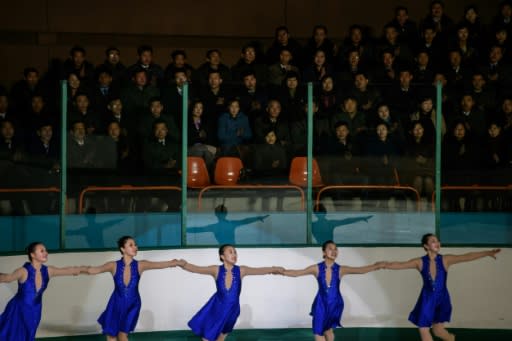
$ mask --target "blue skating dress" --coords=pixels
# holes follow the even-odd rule
[[[226,334],[232,331],[237,319],[240,314],[240,307],[239,298],[241,291],[241,279],[239,266],[234,266],[232,270],[232,282],[231,286],[228,290],[225,285],[226,270],[223,264],[219,268],[216,283],[217,291],[192,319],[188,323],[189,326],[196,335],[211,341],[216,340],[220,334]]]
[[[323,335],[327,330],[341,326],[340,322],[344,306],[344,302],[339,288],[340,284],[340,265],[336,263],[332,264],[331,275],[331,282],[329,287],[326,281],[326,264],[322,262],[318,264],[318,276],[317,278],[319,290],[313,302],[310,315],[313,315],[313,331],[315,335]]]
[[[111,296],[105,310],[98,319],[98,321],[102,327],[103,333],[112,336],[117,336],[119,332],[129,333],[133,331],[137,323],[141,307],[141,300],[138,288],[140,277],[138,269],[138,262],[134,259],[130,264],[130,281],[127,286],[124,284],[123,277],[125,265],[123,259],[116,261],[116,270],[113,277],[115,285],[114,291]]]
[[[409,316],[409,321],[419,327],[430,327],[435,323],[450,322],[452,307],[447,287],[447,272],[443,264],[443,259],[441,255],[437,255],[435,259],[436,267],[436,277],[434,280],[430,273],[430,260],[427,254],[422,259],[422,267],[421,274],[424,282],[423,287],[417,302],[413,310]]]
[[[42,302],[42,295],[47,287],[49,280],[48,270],[47,266],[41,265],[42,287],[37,292],[35,283],[36,269],[28,262],[22,266],[27,270],[28,276],[25,282],[18,284],[18,290],[15,296],[8,303],[4,311],[0,316],[0,341],[28,341],[35,340],[36,331],[41,320]]]

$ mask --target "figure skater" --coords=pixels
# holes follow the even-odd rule
[[[285,270],[279,267],[269,267],[253,268],[245,266],[237,266],[237,252],[234,246],[230,244],[224,244],[219,249],[219,254],[222,265],[202,266],[193,265],[183,260],[179,260],[179,265],[185,270],[195,273],[214,276],[216,283],[217,291],[192,319],[187,323],[195,334],[201,337],[203,341],[222,341],[226,339],[227,334],[231,332],[240,313],[240,307],[239,298],[241,291],[241,285],[243,277],[250,275],[254,275],[277,274]]]
[[[430,330],[431,327],[434,335],[442,339],[451,341],[455,340],[455,335],[448,332],[445,328],[444,323],[450,321],[452,309],[450,298],[447,288],[447,273],[450,266],[458,263],[472,261],[488,256],[495,258],[500,249],[496,249],[478,252],[472,252],[461,255],[444,255],[439,254],[440,248],[440,242],[435,234],[424,234],[421,241],[423,247],[427,253],[425,256],[402,262],[390,262],[385,264],[385,268],[394,270],[409,269],[416,269],[420,272],[423,279],[423,287],[417,302],[413,310],[409,316],[409,321],[418,326],[420,335],[422,341],[431,341],[433,340]]]
[[[86,273],[93,275],[106,272],[110,272],[113,276],[115,287],[105,310],[98,319],[98,321],[102,327],[103,334],[106,334],[107,341],[124,341],[128,340],[128,334],[134,330],[137,323],[141,307],[141,300],[138,288],[140,278],[143,272],[147,270],[160,269],[177,266],[177,260],[155,262],[142,260],[138,261],[133,258],[137,255],[138,248],[134,239],[130,236],[123,236],[118,241],[118,247],[122,255],[121,260],[108,262],[103,265],[94,267],[87,267]]]
[[[308,275],[313,275],[317,279],[318,285],[318,291],[312,305],[311,312],[313,319],[312,324],[315,341],[331,341],[335,339],[333,329],[339,327],[344,307],[344,302],[339,288],[342,276],[352,274],[364,274],[375,270],[380,269],[384,266],[384,262],[378,262],[370,265],[359,267],[342,266],[335,262],[338,255],[338,250],[337,246],[331,239],[323,243],[322,248],[324,261],[301,270],[291,270],[285,269],[284,276],[296,277]]]
[[[16,294],[8,303],[4,311],[0,316],[0,340],[5,341],[28,341],[35,340],[36,332],[41,319],[42,303],[42,296],[48,285],[50,278],[57,276],[64,276],[77,275],[84,269],[81,267],[66,267],[60,268],[44,265],[48,259],[48,252],[45,246],[42,242],[33,242],[27,246],[26,250],[29,261],[9,275],[0,273],[0,283],[18,281],[18,290]]]

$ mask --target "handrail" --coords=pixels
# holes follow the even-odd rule
[[[39,188],[0,188],[0,193],[25,193],[50,192],[59,193],[60,189],[56,187],[43,187]]]
[[[366,189],[385,190],[405,190],[410,191],[414,193],[416,197],[416,202],[417,210],[420,211],[420,195],[418,191],[414,188],[410,186],[396,185],[330,185],[322,188],[317,194],[315,207],[317,207],[320,203],[321,194],[326,191],[334,189],[355,189],[362,190]]]
[[[84,189],[80,193],[78,207],[79,214],[83,214],[83,205],[84,197],[87,192],[108,191],[181,191],[181,188],[177,186],[164,186],[166,185],[158,186],[140,186],[124,185],[119,186],[89,186]]]
[[[305,206],[305,195],[303,190],[301,187],[293,185],[275,185],[253,184],[237,184],[235,185],[212,185],[204,187],[198,194],[198,209],[201,209],[202,198],[204,193],[205,192],[212,189],[292,189],[296,190],[300,193],[301,199],[301,210],[304,210]]]
[[[441,193],[443,190],[454,191],[458,190],[465,191],[473,191],[477,190],[490,191],[512,191],[512,184],[499,186],[497,185],[484,185],[475,184],[471,185],[451,185],[441,186]],[[432,194],[432,198],[431,199],[432,205],[434,205],[436,196],[435,190]]]

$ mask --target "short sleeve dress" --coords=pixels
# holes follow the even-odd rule
[[[217,291],[192,319],[187,323],[195,334],[207,340],[213,341],[217,339],[220,334],[226,334],[232,331],[237,319],[240,314],[240,306],[239,299],[241,291],[241,282],[240,267],[235,265],[232,269],[232,283],[230,289],[226,288],[225,279],[227,271],[223,264],[219,268],[216,280],[216,285]]]
[[[117,336],[119,332],[129,333],[134,330],[137,323],[141,307],[141,300],[138,287],[140,278],[138,267],[138,261],[134,260],[129,264],[131,277],[127,286],[124,283],[123,277],[125,266],[123,259],[116,261],[116,270],[113,277],[115,285],[114,291],[111,296],[105,310],[98,319],[98,321],[102,327],[103,333],[112,336]]]
[[[437,255],[434,260],[436,265],[436,278],[432,278],[430,271],[430,259],[427,255],[422,258],[422,266],[421,275],[423,279],[423,287],[417,302],[413,310],[409,316],[409,321],[419,327],[430,327],[436,323],[450,322],[451,317],[452,307],[449,293],[447,287],[447,272],[443,263],[443,259],[441,255]]]
[[[341,326],[340,322],[344,306],[344,302],[339,287],[341,282],[339,274],[340,272],[340,265],[336,263],[333,264],[331,270],[331,282],[329,286],[326,280],[326,266],[325,262],[318,263],[318,275],[317,279],[318,283],[318,291],[313,303],[310,314],[313,318],[313,331],[315,335],[323,335],[327,330]]]
[[[18,283],[18,290],[15,296],[8,303],[4,311],[0,316],[0,340],[5,341],[30,341],[35,340],[35,335],[41,319],[42,303],[42,297],[43,293],[47,287],[49,280],[48,268],[44,264],[41,267],[42,284],[38,291],[36,288],[36,269],[28,262],[23,265],[29,275],[24,283]]]

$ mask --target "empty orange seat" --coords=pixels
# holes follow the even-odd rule
[[[307,157],[295,157],[292,161],[290,169],[289,178],[290,183],[297,186],[303,187],[307,187],[307,175],[308,177],[307,168]],[[323,186],[322,180],[319,167],[317,161],[313,158],[312,167],[313,172],[312,179],[312,186],[315,187]]]
[[[188,170],[187,179],[187,186],[191,188],[202,188],[210,185],[210,180],[207,168],[204,159],[200,157],[193,157],[189,156],[187,159],[187,166]]]
[[[221,157],[216,162],[214,178],[217,185],[236,185],[238,182],[240,177],[240,173],[243,168],[243,163],[239,158],[233,157]]]

